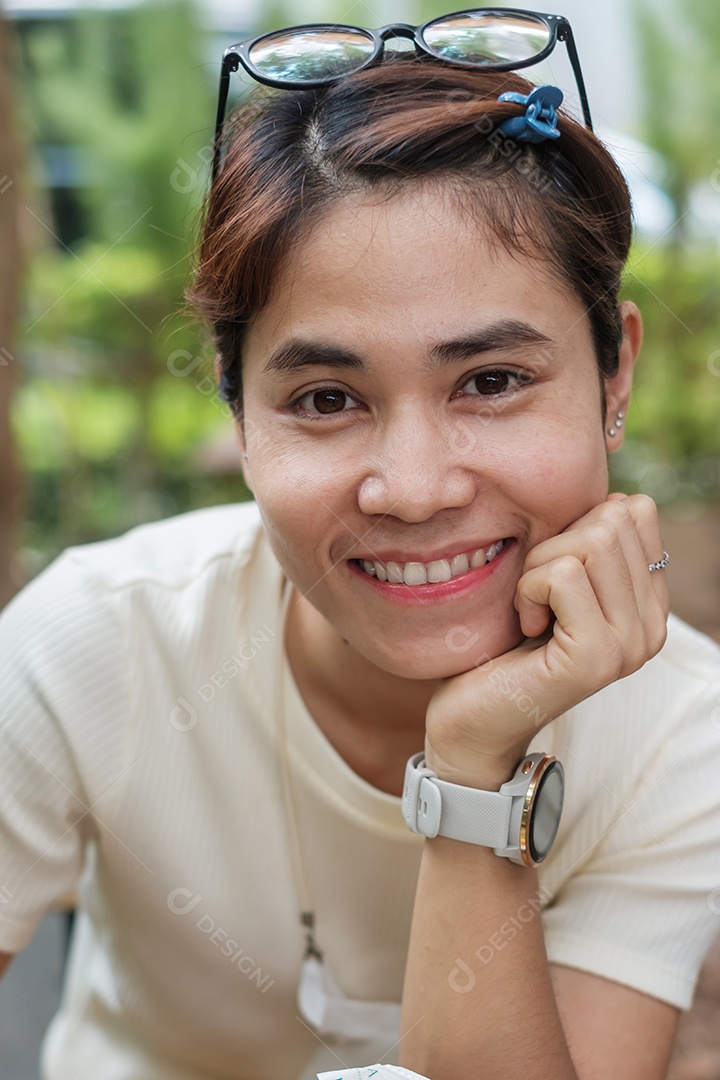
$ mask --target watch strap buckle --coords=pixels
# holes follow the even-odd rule
[[[403,815],[407,825],[410,830],[430,838],[437,836],[440,827],[442,800],[440,790],[433,781],[438,775],[424,766],[424,754],[421,752],[411,757],[406,766],[402,803]]]

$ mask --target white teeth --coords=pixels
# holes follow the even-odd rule
[[[435,583],[444,582],[450,580],[452,576],[449,560],[441,559],[429,563],[427,573],[427,578],[428,582]]]
[[[427,583],[429,575],[422,563],[416,562],[409,562],[404,566],[403,579],[405,584],[413,586],[423,585]]]
[[[467,556],[463,553],[454,557],[450,564],[451,576],[457,576],[466,572],[469,568],[469,561]]]
[[[450,559],[440,559],[425,563],[413,561],[402,564],[390,561],[385,564],[379,561],[360,560],[363,569],[369,576],[376,577],[378,581],[413,586],[446,582],[473,569],[480,567],[491,561],[503,550],[504,540],[498,540],[485,549],[476,549],[471,554],[461,553]]]

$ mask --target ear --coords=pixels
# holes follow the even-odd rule
[[[628,301],[619,305],[623,327],[623,335],[619,351],[619,364],[617,374],[606,380],[604,385],[606,402],[605,439],[608,453],[617,451],[623,443],[625,430],[624,426],[630,399],[635,361],[640,351],[643,337],[643,326],[640,311],[633,302]]]

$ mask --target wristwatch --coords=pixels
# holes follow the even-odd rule
[[[520,763],[513,777],[496,792],[477,789],[444,781],[426,767],[423,752],[410,757],[406,767],[402,804],[404,818],[410,830],[430,838],[440,836],[494,848],[495,853],[521,865],[534,866],[545,860],[557,833],[561,816],[564,792],[564,772],[561,764],[554,756],[541,753],[528,754]]]

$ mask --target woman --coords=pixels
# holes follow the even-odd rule
[[[538,95],[518,75],[462,69],[430,59],[388,59],[322,87],[262,94],[234,118],[210,201],[193,297],[215,330],[222,390],[232,405],[255,504],[202,511],[66,554],[13,604],[2,622],[6,713],[2,814],[5,890],[0,945],[9,954],[23,947],[48,904],[79,881],[82,907],[64,1004],[45,1047],[47,1078],[288,1077],[384,1058],[439,1080],[476,1076],[659,1079],[664,1075],[678,1010],[689,1005],[695,973],[717,925],[718,737],[711,720],[720,694],[718,650],[692,630],[667,617],[666,557],[651,500],[608,493],[607,453],[620,447],[641,334],[640,314],[616,295],[630,240],[630,206],[623,178],[592,132],[560,113],[554,87]],[[520,817],[528,787],[536,795],[531,822]]]

